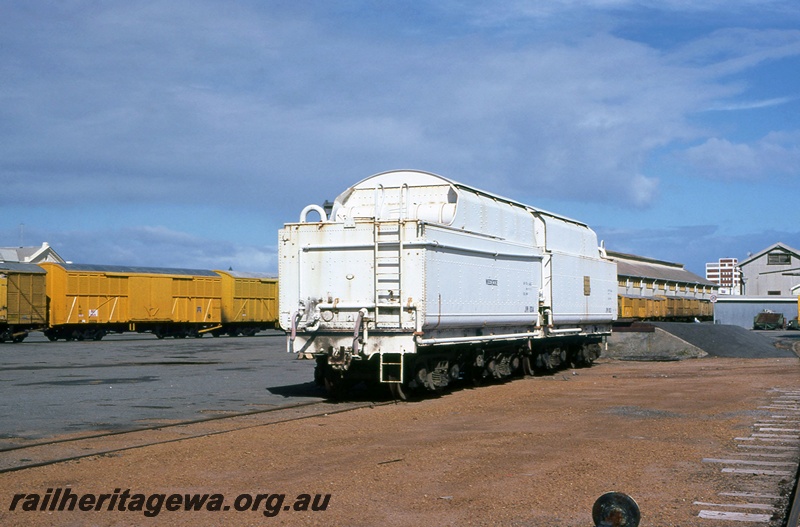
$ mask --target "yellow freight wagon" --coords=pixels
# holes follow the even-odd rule
[[[664,306],[665,304],[663,315],[666,320],[678,318],[678,299],[674,297],[661,297],[664,301]]]
[[[666,310],[666,304],[663,298],[659,297],[650,297],[647,301],[647,307],[646,318],[652,320],[658,320],[663,318]]]
[[[618,295],[619,306],[618,319],[622,321],[627,320],[658,320],[664,317],[666,309],[666,303],[664,297],[642,297]]]
[[[635,297],[631,297],[623,295],[618,295],[618,320],[635,319],[634,298]]]
[[[713,308],[714,304],[708,300],[700,300],[700,319],[703,320],[709,319],[713,319]]]
[[[219,270],[215,272],[222,278],[221,328],[215,330],[211,333],[217,336],[224,334],[235,336],[240,334],[250,336],[262,330],[274,328],[278,317],[278,282],[277,278],[259,274]]]
[[[150,332],[160,338],[167,336],[179,337],[198,336],[220,326],[221,277],[212,271],[73,264],[42,263],[41,267],[47,271],[47,295],[49,299],[49,326],[45,333],[49,339],[83,340],[90,339],[99,340],[108,333],[129,331]]]
[[[46,272],[35,264],[4,262],[0,264],[0,343],[9,340],[16,342],[20,342],[26,338],[29,331],[43,329],[47,322]]]

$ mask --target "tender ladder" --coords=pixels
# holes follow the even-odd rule
[[[374,286],[375,322],[376,328],[388,329],[389,328],[402,328],[402,264],[403,242],[403,224],[401,220],[375,221],[374,230]]]

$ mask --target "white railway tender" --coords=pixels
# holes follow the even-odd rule
[[[316,379],[335,395],[352,383],[364,380],[388,384],[396,396],[404,399],[411,390],[437,390],[460,378],[475,381],[567,365],[587,365],[597,358],[617,312],[617,277],[615,264],[606,258],[594,232],[586,224],[550,213],[425,172],[403,170],[376,174],[349,188],[336,199],[329,217],[320,206],[310,205],[302,211],[299,222],[286,224],[279,234],[280,325],[287,333],[288,351],[312,355],[317,359]]]

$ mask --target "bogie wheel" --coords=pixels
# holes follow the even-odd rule
[[[328,374],[324,376],[324,385],[329,397],[336,400],[341,399],[345,396],[347,389],[346,382],[341,377],[334,374]]]
[[[486,368],[473,366],[471,369],[471,380],[473,387],[478,387],[482,386],[485,382],[489,375]]]
[[[532,360],[530,355],[525,355],[522,359],[522,367],[524,375],[529,376],[533,376],[534,372],[532,364]]]
[[[408,386],[401,382],[396,382],[395,378],[390,379],[395,382],[388,383],[388,386],[393,399],[401,401],[408,401],[410,396],[409,390]]]

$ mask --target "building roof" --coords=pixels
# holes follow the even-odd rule
[[[709,281],[685,269],[682,264],[622,253],[607,251],[608,257],[617,263],[617,272],[618,276],[634,277],[652,280],[691,284],[714,287],[720,287],[716,283]]]
[[[0,261],[7,262],[36,263],[47,261],[64,263],[66,261],[45,241],[41,247],[0,247]]]
[[[739,264],[740,268],[741,267],[745,266],[752,262],[777,249],[779,249],[785,252],[793,254],[796,258],[800,259],[800,251],[797,250],[781,242],[778,242],[767,248],[757,253],[750,256]]]
[[[9,271],[18,273],[37,274],[45,274],[46,272],[43,268],[35,264],[14,262],[0,262],[0,272],[5,271]]]
[[[273,274],[262,273],[254,272],[234,271],[229,269],[230,270],[214,270],[214,272],[227,274],[234,278],[241,278],[264,279],[276,279],[277,277]]]

